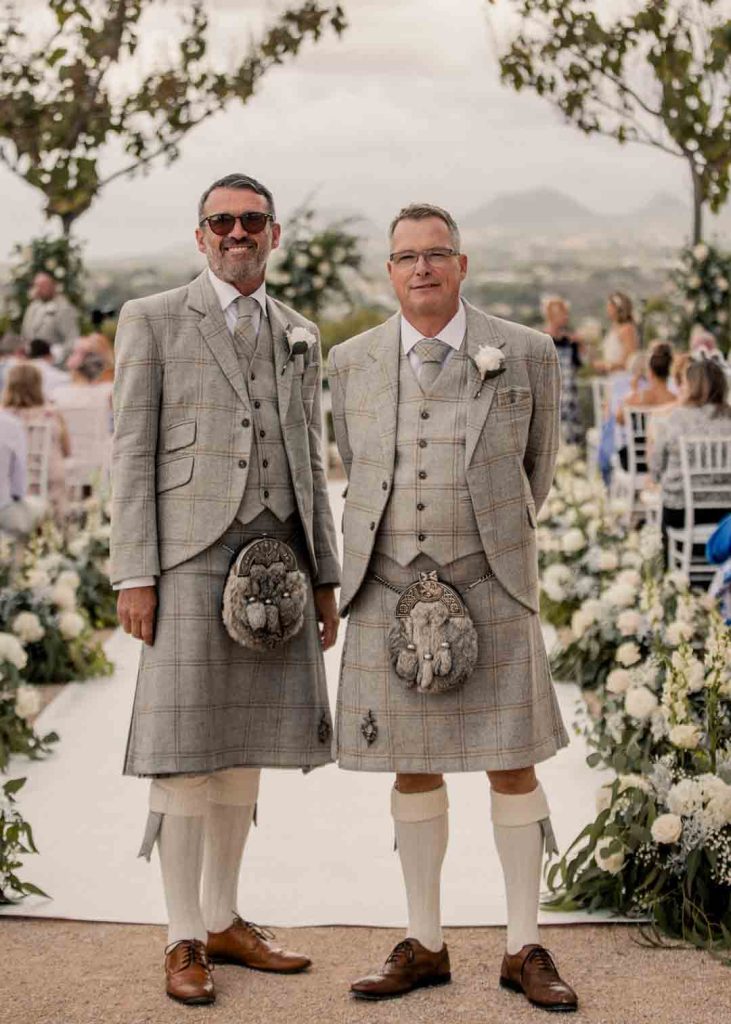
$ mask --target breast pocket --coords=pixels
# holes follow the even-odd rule
[[[170,452],[184,448],[194,443],[196,436],[196,419],[189,419],[172,425],[167,428],[164,433],[164,451]]]
[[[501,389],[497,392],[495,400],[496,411],[501,414],[508,414],[514,416],[519,416],[527,412],[532,412],[532,393],[530,388],[512,386]]]

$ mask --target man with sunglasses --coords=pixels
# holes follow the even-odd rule
[[[151,778],[150,811],[141,854],[148,857],[157,840],[169,920],[165,963],[167,995],[188,1005],[214,1002],[211,960],[272,972],[296,973],[309,967],[309,958],[275,946],[272,935],[239,917],[235,910],[240,861],[257,802],[260,768],[312,768],[331,762],[331,726],[322,653],[335,642],[338,625],[334,588],[339,582],[339,568],[322,451],[320,350],[316,326],[265,293],[267,259],[281,238],[270,190],[251,177],[235,173],[213,183],[200,199],[196,241],[209,266],[186,287],[126,303],[121,313],[116,342],[115,414],[111,578],[119,592],[118,611],[122,628],[144,642],[124,768],[125,774]],[[235,643],[221,619],[222,594],[233,554],[262,536],[289,544],[307,578],[303,628],[275,649],[257,650]]]
[[[467,265],[455,219],[440,207],[421,204],[404,208],[391,224],[388,272],[401,310],[387,322],[332,349],[329,365],[336,439],[348,476],[341,613],[349,615],[338,697],[337,759],[344,770],[396,772],[391,806],[407,897],[409,929],[380,970],[352,984],[354,997],[374,1000],[401,996],[417,988],[448,983],[452,975],[440,919],[440,874],[449,832],[445,772],[486,771],[489,777],[494,835],[504,874],[508,915],[507,945],[499,982],[547,1010],[576,1010],[577,998],[538,939],[537,917],[544,843],[555,850],[548,804],[533,767],[568,743],[549,672],[538,613],[536,516],[549,490],[559,441],[559,370],[553,342],[547,335],[486,315],[460,298]]]

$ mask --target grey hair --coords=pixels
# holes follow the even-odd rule
[[[450,213],[439,206],[423,203],[412,203],[401,209],[391,222],[389,229],[389,243],[392,243],[394,233],[397,226],[402,220],[423,220],[431,218],[437,218],[444,222],[448,227],[453,248],[459,252],[461,248],[461,240],[458,225]]]
[[[202,221],[205,204],[208,198],[213,191],[220,188],[248,190],[263,196],[267,201],[269,212],[276,217],[273,195],[269,189],[257,180],[247,175],[239,173],[232,173],[213,182],[202,195],[198,204],[198,222]]]

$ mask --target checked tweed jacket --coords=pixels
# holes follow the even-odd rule
[[[487,315],[467,302],[467,353],[471,357],[468,384],[472,397],[469,402],[464,453],[466,477],[485,556],[501,585],[518,601],[534,612],[538,610],[536,516],[550,488],[560,436],[559,425],[560,373],[554,343],[546,334]],[[344,523],[344,558],[341,610],[345,614],[362,584],[373,552],[375,539],[393,484],[397,426],[400,343],[400,315],[396,315],[383,324],[335,347],[330,354],[329,373],[336,438],[348,478]],[[505,372],[482,383],[474,360],[481,345],[503,349]],[[444,516],[450,516],[451,502],[445,495]]]
[[[115,432],[113,451],[113,503],[110,576],[113,583],[134,577],[156,576],[196,556],[222,537],[233,523],[243,497],[251,458],[254,454],[250,400],[234,345],[206,271],[186,286],[126,303],[121,312],[116,343]],[[273,338],[278,405],[285,447],[314,584],[338,584],[339,572],[334,526],[328,500],[322,452],[320,344],[312,345],[308,354],[289,359],[288,327],[304,326],[316,333],[315,326],[285,305],[269,297],[267,307]]]

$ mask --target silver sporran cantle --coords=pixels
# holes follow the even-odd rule
[[[302,628],[307,595],[307,577],[298,567],[294,550],[284,541],[264,536],[246,543],[233,559],[224,588],[222,606],[222,617],[226,630],[234,641],[245,647],[257,650],[271,650],[284,644],[297,634]]]
[[[390,657],[397,675],[405,680],[407,688],[417,688],[421,692],[436,693],[447,692],[458,687],[469,677],[477,661],[478,645],[477,633],[467,607],[458,593],[438,578],[436,571],[419,574],[419,579],[404,590],[398,602],[395,613],[397,622],[390,631],[388,639]]]

